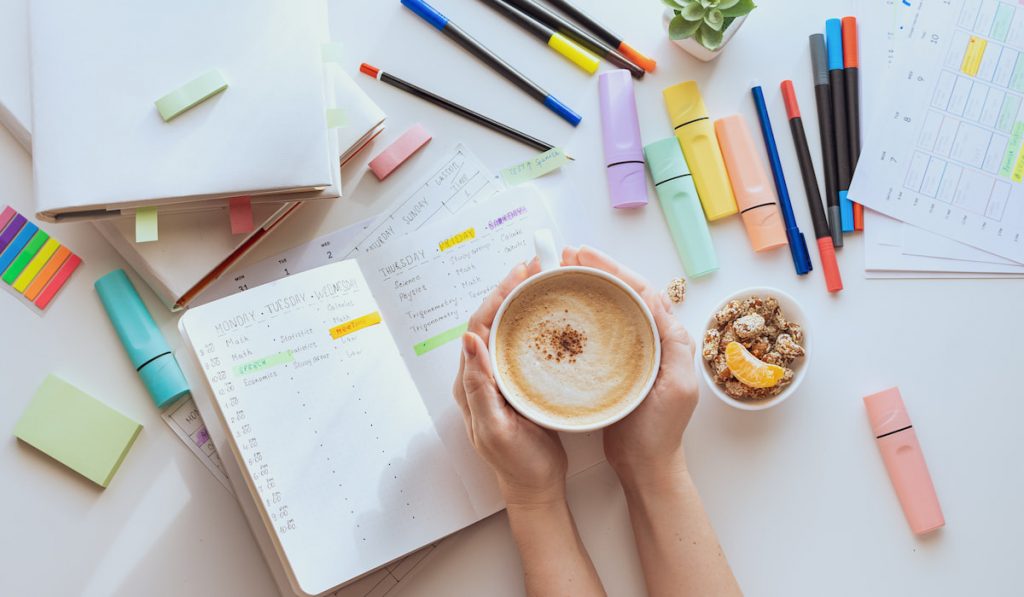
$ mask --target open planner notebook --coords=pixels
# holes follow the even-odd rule
[[[322,594],[500,510],[503,505],[492,473],[473,451],[451,392],[465,323],[484,297],[513,266],[533,256],[532,232],[554,226],[542,197],[533,187],[518,187],[391,242],[381,249],[285,278],[190,310],[181,320],[180,329],[206,381],[218,422],[227,429],[230,445],[294,591],[305,595]],[[567,437],[573,473],[601,460],[595,435]]]

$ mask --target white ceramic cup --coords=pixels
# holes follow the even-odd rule
[[[799,303],[790,295],[778,289],[770,287],[751,287],[736,292],[722,300],[710,314],[704,327],[705,331],[715,325],[715,314],[732,300],[743,300],[755,296],[767,297],[771,296],[777,299],[781,310],[786,319],[800,325],[804,331],[803,347],[806,355],[795,360],[792,366],[794,377],[791,383],[776,396],[761,400],[740,400],[729,395],[714,380],[710,364],[704,360],[699,345],[696,351],[697,366],[700,370],[705,383],[714,395],[727,404],[740,410],[753,411],[765,410],[776,406],[795,394],[806,375],[812,354],[812,334],[808,328],[806,316]],[[703,332],[697,342],[702,342]]]
[[[661,354],[660,337],[653,315],[638,293],[620,279],[602,270],[580,266],[561,266],[559,254],[551,231],[546,229],[535,232],[534,240],[542,271],[524,281],[511,291],[500,306],[492,325],[488,341],[491,368],[499,389],[508,403],[526,418],[543,427],[557,431],[576,432],[592,431],[606,427],[620,420],[632,412],[644,399],[652,388],[660,369]],[[607,417],[598,421],[584,424],[575,424],[550,415],[512,391],[502,378],[497,361],[496,338],[504,313],[513,300],[526,289],[541,281],[574,272],[582,272],[599,277],[617,286],[629,295],[642,310],[650,326],[654,343],[654,364],[650,375],[641,392],[622,404],[620,408],[609,413]]]

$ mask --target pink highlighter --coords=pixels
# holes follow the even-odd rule
[[[648,202],[648,191],[642,143],[632,76],[626,69],[606,71],[599,76],[599,96],[601,115],[603,143],[611,203],[614,208],[632,208],[645,206]]]
[[[945,522],[925,460],[898,388],[892,388],[863,398],[870,422],[890,478],[912,531],[916,534],[923,534],[944,526]]]

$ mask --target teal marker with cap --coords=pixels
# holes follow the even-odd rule
[[[169,346],[124,270],[117,269],[97,280],[94,286],[109,317],[132,363],[138,372],[152,399],[158,408],[163,408],[189,392],[188,384]]]
[[[671,137],[644,146],[644,153],[666,221],[686,274],[692,278],[709,274],[717,270],[719,266],[706,219],[688,166],[676,137]]]

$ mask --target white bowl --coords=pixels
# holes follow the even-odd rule
[[[805,377],[813,351],[812,342],[812,334],[804,311],[798,302],[790,295],[778,289],[769,287],[751,287],[739,291],[727,297],[718,304],[710,314],[697,341],[696,359],[704,381],[713,394],[728,405],[741,410],[754,411],[766,410],[780,404],[795,393]],[[754,296],[772,296],[778,300],[780,308],[787,320],[797,323],[802,327],[804,336],[802,345],[806,355],[793,362],[794,379],[779,395],[763,400],[742,400],[734,398],[726,393],[722,387],[715,383],[710,365],[702,356],[700,348],[705,330],[714,326],[714,315],[724,307],[731,300],[743,300]]]

